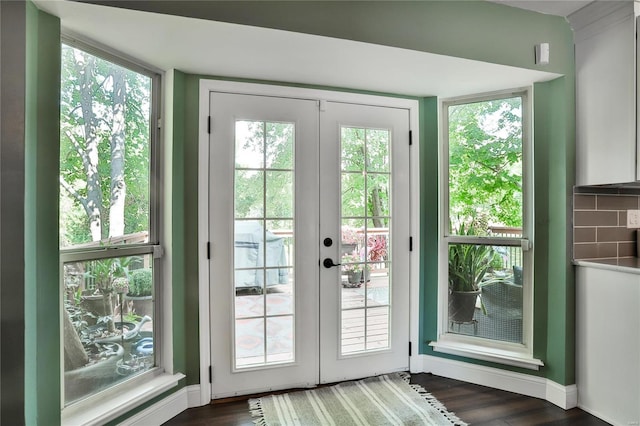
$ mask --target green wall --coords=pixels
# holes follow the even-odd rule
[[[438,120],[439,114],[438,99],[434,97],[422,99],[420,106],[420,188],[421,192],[420,201],[420,278],[420,341],[418,346],[421,354],[434,354],[428,343],[437,340],[438,312],[438,275],[439,225],[438,221],[439,213],[439,143]]]
[[[535,244],[534,275],[534,355],[546,364],[538,371],[534,371],[474,360],[436,352],[427,344],[437,339],[437,305],[438,288],[437,281],[438,225],[437,212],[439,175],[437,170],[438,140],[433,126],[437,125],[438,103],[430,97],[421,104],[423,120],[421,131],[423,136],[421,150],[421,272],[421,353],[545,377],[562,385],[575,384],[575,361],[574,320],[575,312],[573,268],[571,264],[569,245],[570,237],[571,188],[574,182],[574,170],[575,126],[573,78],[571,74],[548,82],[535,84],[533,92],[534,198],[534,240]]]
[[[558,72],[569,77],[536,85],[534,96],[534,139],[536,163],[535,232],[536,251],[535,266],[536,279],[534,300],[535,326],[534,355],[545,361],[546,366],[537,372],[433,352],[428,343],[437,338],[437,328],[438,174],[437,98],[431,97],[420,99],[421,153],[421,288],[420,349],[421,353],[543,376],[562,384],[574,383],[573,298],[573,278],[567,242],[569,238],[567,223],[570,203],[567,197],[573,184],[574,114],[573,73],[573,35],[565,19],[482,2],[406,2],[400,3],[378,2],[364,6],[354,2],[319,3],[315,2],[266,2],[240,5],[224,2],[214,4],[195,2],[182,4],[138,2],[126,7],[309,33],[377,43],[521,67]],[[188,75],[185,94],[188,128],[193,129],[192,136],[186,135],[185,161],[192,165],[197,159],[197,93],[199,79],[209,77]],[[187,277],[187,295],[197,291],[196,261],[197,229],[186,230],[186,271],[192,271],[191,278]],[[542,68],[533,64],[533,46],[542,41],[550,42],[552,48],[551,65]],[[190,199],[185,199],[185,217],[187,224],[197,221],[197,198]],[[196,169],[188,169],[185,176],[185,188],[196,187]],[[186,340],[190,348],[197,347],[197,330],[192,329]],[[189,359],[193,365],[188,382],[194,383],[198,359]],[[195,311],[188,311],[189,324],[198,319]]]
[[[539,372],[434,352],[428,343],[437,339],[438,261],[438,206],[439,176],[438,99],[433,97],[419,99],[420,111],[420,212],[421,216],[420,291],[420,353],[546,377],[560,384],[574,384],[574,331],[573,280],[566,228],[574,173],[572,164],[573,136],[569,129],[573,128],[573,103],[572,78],[560,78],[551,82],[535,84],[534,101],[535,213],[535,255],[534,336],[534,355],[547,364]],[[192,129],[191,134],[185,134],[185,163],[196,164],[198,160],[198,92],[200,79],[224,79],[219,77],[187,75],[184,90],[186,127]],[[187,257],[185,261],[187,270],[197,270],[197,229],[193,227],[185,233]],[[185,222],[197,223],[197,193],[190,190],[194,198],[185,200]],[[197,187],[197,169],[189,168],[185,173],[185,187]],[[189,357],[189,384],[197,377],[198,358]],[[197,299],[197,276],[187,277],[187,291]],[[194,349],[198,344],[197,329],[192,329],[187,335],[187,346]],[[199,315],[193,308],[186,313],[188,323],[196,323]],[[198,306],[195,299],[188,307]],[[263,80],[264,84],[280,84]]]
[[[59,223],[58,216],[59,184],[59,116],[60,72],[60,24],[57,18],[40,11],[29,1],[27,7],[26,91],[25,178],[25,408],[26,424],[58,424],[60,420],[60,370],[55,367],[60,365],[60,327],[59,248]]]
[[[25,323],[24,254],[25,148],[25,121],[26,51],[26,8],[23,2],[0,2],[0,222],[0,318],[0,377],[0,424],[13,425],[24,424],[24,394],[25,354],[24,335]]]
[[[536,212],[535,221],[536,265],[534,349],[536,355],[545,361],[544,375],[558,383],[566,385],[575,383],[575,288],[570,246],[571,236],[572,190],[575,173],[575,134],[574,79],[572,75],[549,82],[536,84],[534,88],[534,96],[537,100],[534,106],[534,129],[535,139],[534,154],[536,163],[535,178],[535,194]]]

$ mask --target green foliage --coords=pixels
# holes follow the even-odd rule
[[[129,257],[123,258],[108,258],[92,261],[87,264],[87,272],[85,272],[85,278],[93,279],[97,290],[104,294],[110,293],[114,290],[113,287],[114,281],[119,278],[126,277],[129,275],[128,268],[129,264],[133,258]]]
[[[128,295],[134,297],[151,296],[153,291],[153,277],[151,268],[143,268],[141,269],[137,269],[130,272],[130,280],[129,291]]]
[[[362,261],[360,255],[355,251],[352,253],[344,254],[341,259],[343,266],[343,272],[361,272],[364,266],[364,263],[359,263]]]
[[[61,63],[60,123],[61,127],[60,154],[60,240],[63,247],[89,242],[96,239],[90,230],[92,225],[100,229],[100,239],[106,239],[110,234],[109,212],[112,206],[112,173],[118,171],[113,159],[124,158],[124,185],[125,190],[124,213],[125,234],[149,229],[150,106],[151,92],[151,80],[147,77],[69,46],[63,45]],[[124,110],[124,153],[117,150],[111,141],[114,133],[116,111]],[[123,105],[115,101],[114,79],[123,75],[125,87]]]
[[[494,258],[494,251],[491,246],[483,245],[456,243],[458,244],[449,244],[448,266],[449,272],[449,287],[450,291],[478,291],[480,283],[489,269]],[[476,235],[475,230],[473,225],[466,226],[461,224],[456,235]]]
[[[474,218],[479,214],[485,214],[491,224],[522,228],[522,161],[523,157],[522,130],[522,112],[521,97],[450,106],[449,111],[449,187],[450,217]]]
[[[293,147],[294,127],[291,123],[280,123],[256,121],[239,121],[236,125],[236,164],[235,187],[235,210],[236,218],[257,218],[265,216],[272,218],[292,218],[294,201],[293,174],[294,151]]]
[[[280,123],[256,121],[237,121],[236,129],[235,218],[258,218],[264,216],[272,218],[292,218],[294,199],[293,176],[294,157],[293,142],[294,128],[291,123]],[[346,217],[370,217],[374,227],[386,227],[390,216],[389,181],[390,171],[389,158],[389,131],[383,130],[344,127],[342,131],[342,215]]]
[[[389,185],[390,171],[390,143],[388,130],[342,127],[341,132],[342,154],[342,175],[341,179],[342,195],[342,217],[371,217],[373,227],[385,227],[389,226],[390,206],[390,189]]]
[[[129,322],[139,322],[142,320],[142,316],[138,315],[133,312],[127,312],[124,317],[124,321]]]

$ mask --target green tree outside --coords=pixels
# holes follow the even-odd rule
[[[150,78],[72,47],[63,45],[61,63],[61,136],[60,159],[60,240],[63,247],[149,230],[150,111],[151,85]]]
[[[493,100],[449,106],[449,215],[453,232],[457,227],[456,221],[467,222],[480,218],[491,225],[519,228],[523,225],[522,165],[523,155],[522,130],[522,101],[520,97],[505,99]]]

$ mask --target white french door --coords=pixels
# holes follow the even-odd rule
[[[320,275],[320,370],[321,384],[409,369],[409,210],[409,112],[405,109],[327,102],[321,117],[320,165],[320,225],[322,265]],[[328,246],[323,243],[327,237],[338,243]],[[329,267],[332,260],[342,266]]]
[[[210,143],[210,216],[209,221],[211,252],[210,290],[211,300],[211,352],[213,371],[212,398],[281,388],[314,386],[318,379],[318,263],[318,197],[308,196],[309,191],[318,192],[318,118],[316,101],[221,93],[210,93],[211,130]]]
[[[409,112],[405,109],[281,97],[211,92],[209,106],[211,129],[209,140],[209,238],[211,246],[209,281],[211,334],[212,398],[297,387],[310,387],[323,383],[409,369]]]

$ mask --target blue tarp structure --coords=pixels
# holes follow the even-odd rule
[[[235,288],[250,287],[263,287],[264,280],[266,274],[266,285],[270,286],[288,283],[288,265],[284,238],[277,236],[268,230],[265,232],[259,221],[235,221],[235,246],[234,250],[235,264]]]

